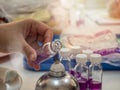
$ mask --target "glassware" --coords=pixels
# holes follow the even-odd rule
[[[0,90],[20,90],[22,85],[22,79],[20,75],[15,71],[7,68],[1,67],[0,68]]]
[[[101,55],[99,54],[92,54],[90,57],[91,63],[92,61],[91,67],[92,73],[91,71],[92,76],[90,77],[89,78],[89,82],[88,82],[90,90],[101,90],[102,88],[102,72],[101,59]]]
[[[64,63],[64,66],[66,71],[70,71],[71,67],[71,61],[70,60],[71,52],[69,48],[62,48],[60,51],[60,61]]]
[[[76,73],[75,78],[76,76],[78,83],[79,81],[80,89],[81,90],[87,90],[88,86],[87,81],[88,83],[88,66],[86,64],[87,60],[87,56],[84,54],[78,54],[76,57],[77,65],[75,67]]]
[[[37,55],[38,55],[36,60],[34,62],[35,64],[39,64],[44,61],[45,61],[50,58],[54,56],[58,51],[59,53],[59,51],[62,47],[62,43],[58,40],[54,40],[56,41],[45,43],[43,46],[43,47],[38,50],[37,51]]]
[[[72,70],[68,71],[72,73],[70,74],[75,73],[74,66],[75,68],[76,62],[76,55],[81,53],[81,47],[79,46],[73,46],[69,49],[71,49],[71,54],[70,58],[71,64],[71,69]]]

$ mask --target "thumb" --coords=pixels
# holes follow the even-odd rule
[[[33,49],[26,41],[23,46],[23,52],[28,60],[32,61],[36,60],[37,56],[35,49]]]

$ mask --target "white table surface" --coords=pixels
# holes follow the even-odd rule
[[[21,55],[18,55],[16,56],[10,60],[6,62],[0,63],[0,67],[7,67],[7,68],[16,70],[22,78],[23,82],[21,89],[22,90],[35,90],[35,86],[36,82],[39,78],[39,77],[45,73],[46,72],[35,72],[24,69]],[[104,71],[103,74],[103,83],[102,90],[120,90],[120,71]]]

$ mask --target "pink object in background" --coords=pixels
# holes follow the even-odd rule
[[[98,32],[92,35],[80,34],[73,34],[63,35],[61,38],[62,42],[65,47],[75,46],[78,45],[76,46],[81,46],[81,47],[94,50],[94,51],[97,50],[109,48],[116,48],[118,45],[118,43],[117,43],[115,34],[113,33],[109,30],[103,30],[105,31]]]

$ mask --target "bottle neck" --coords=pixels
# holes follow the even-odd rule
[[[88,69],[88,65],[87,67],[86,63],[78,63],[75,67],[74,69],[77,70],[78,66],[80,69],[84,67],[84,68]]]

